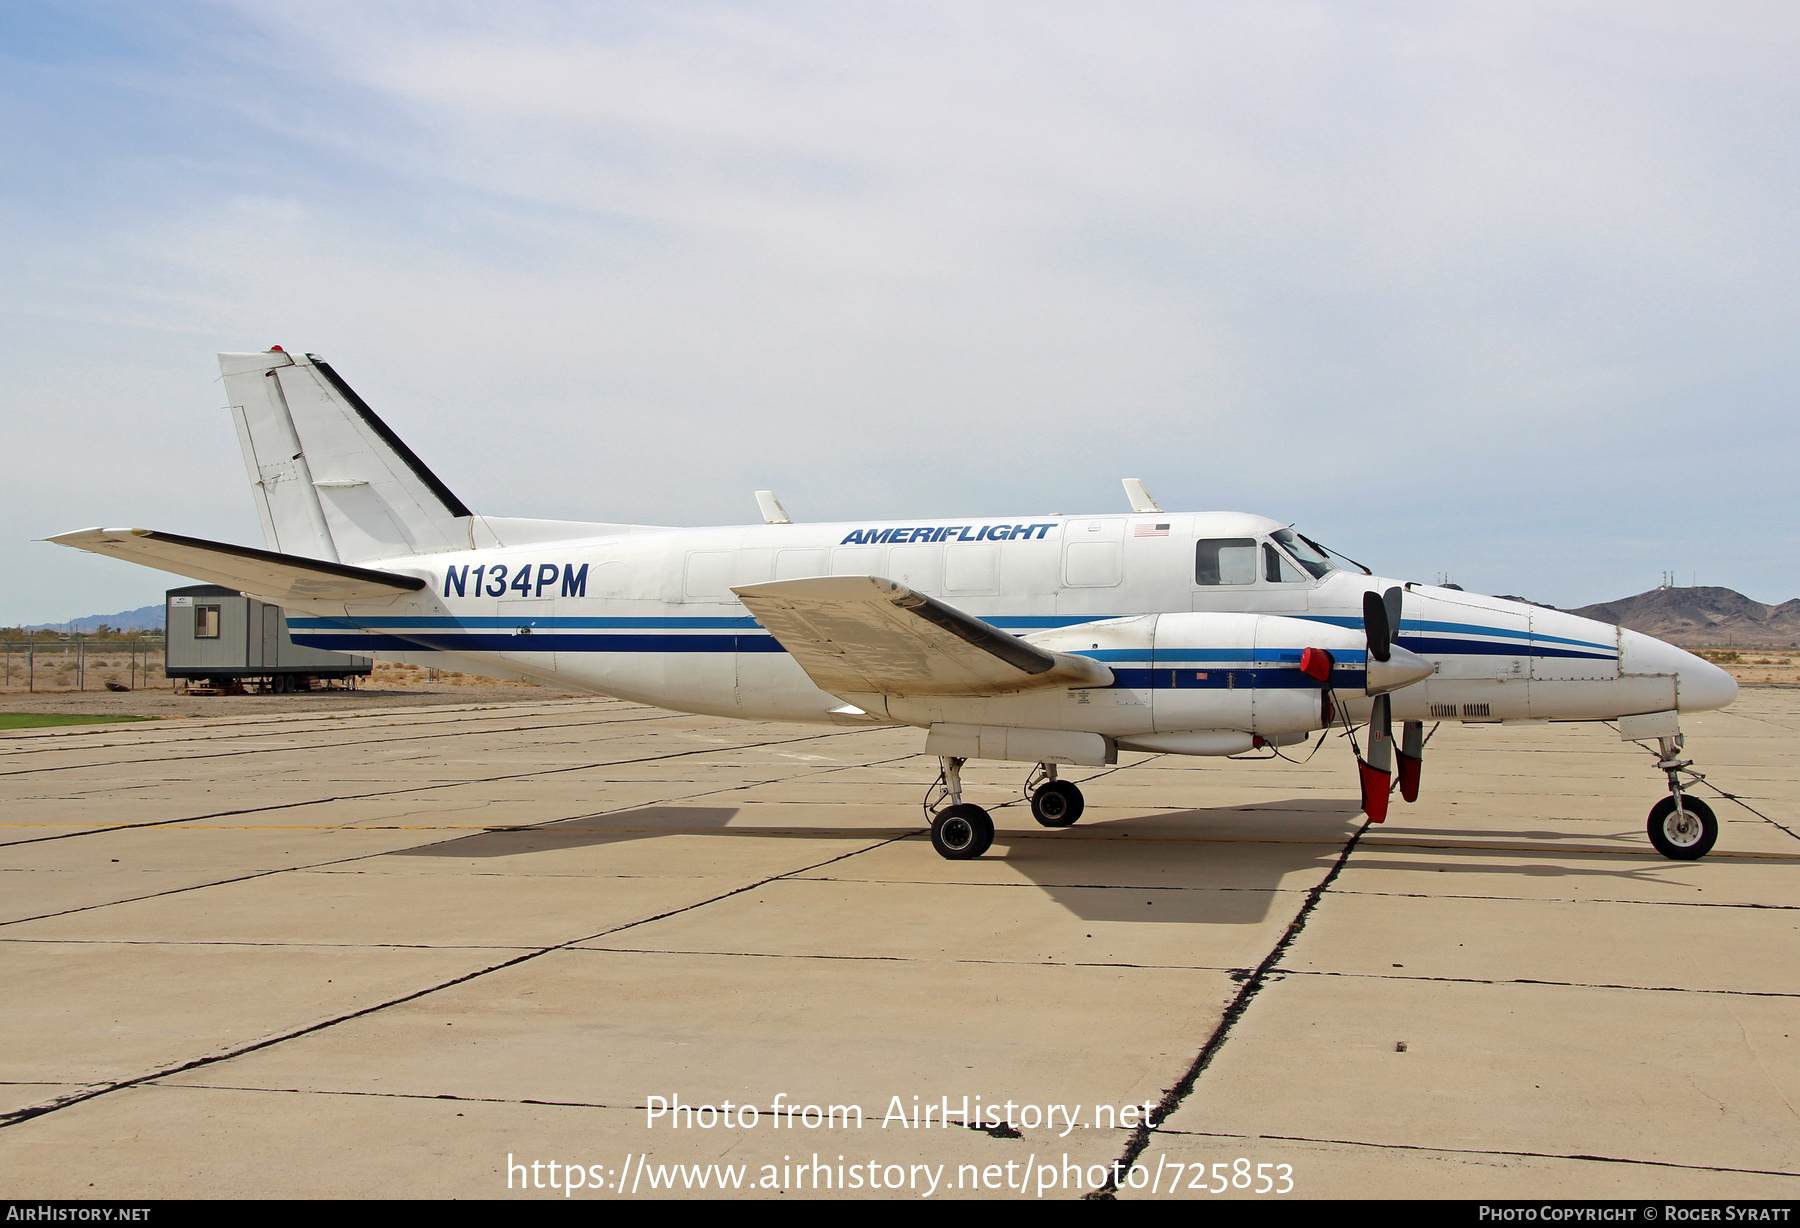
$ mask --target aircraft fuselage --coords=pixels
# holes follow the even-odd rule
[[[755,720],[1003,724],[1084,729],[1114,737],[1203,729],[1238,729],[1272,736],[1319,728],[1317,698],[1280,697],[1298,682],[1290,619],[1319,639],[1337,629],[1345,645],[1361,644],[1364,593],[1404,585],[1403,616],[1396,642],[1432,663],[1434,674],[1391,695],[1393,719],[1498,722],[1611,719],[1629,714],[1722,707],[1736,694],[1731,678],[1709,662],[1635,632],[1532,605],[1335,569],[1314,576],[1274,541],[1281,524],[1258,516],[1213,511],[629,530],[580,540],[373,560],[368,565],[427,581],[420,593],[388,600],[293,607],[290,625],[299,643],[481,673],[513,675],[684,711]],[[847,711],[844,697],[823,693],[731,594],[733,587],[822,575],[882,575],[1046,647],[1103,661],[1115,671],[1114,685],[1032,696],[887,698],[885,710]],[[1346,704],[1353,719],[1366,715],[1369,699]],[[1362,653],[1344,648],[1352,669]]]

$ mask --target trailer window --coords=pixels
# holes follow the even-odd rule
[[[195,605],[194,638],[220,638],[220,617],[221,607],[217,605]]]
[[[1198,585],[1248,585],[1256,583],[1258,543],[1252,538],[1231,538],[1227,539],[1203,539],[1197,542],[1195,580]]]

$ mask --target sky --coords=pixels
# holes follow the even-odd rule
[[[1277,517],[1387,575],[1577,606],[1677,582],[1726,585],[1768,603],[1800,596],[1799,454],[1800,8],[1778,3],[924,3],[40,3],[0,6],[0,570],[0,626],[155,604],[180,579],[40,540],[81,526],[130,525],[261,545],[213,354],[281,346],[325,357],[469,506],[489,514],[686,525],[756,521],[755,489],[774,488],[796,520],[851,520],[1126,510],[1120,477],[1142,477],[1168,510],[1234,509]]]

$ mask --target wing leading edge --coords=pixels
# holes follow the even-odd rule
[[[822,690],[835,694],[995,696],[1043,688],[1109,686],[1114,679],[1110,669],[1094,660],[1041,649],[960,610],[883,577],[841,576],[771,582],[731,590]]]

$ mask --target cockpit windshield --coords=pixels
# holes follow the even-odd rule
[[[1328,557],[1290,529],[1283,528],[1270,533],[1272,538],[1315,578],[1322,578],[1329,572],[1337,569]]]

